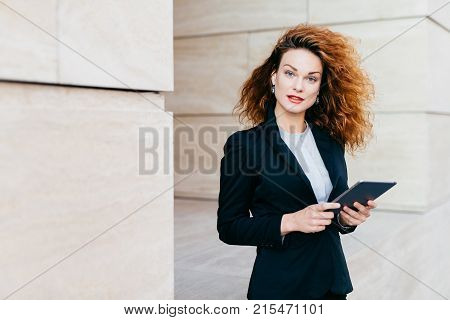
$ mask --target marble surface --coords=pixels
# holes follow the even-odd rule
[[[441,25],[448,30],[450,30],[450,5],[447,0],[428,0],[428,11],[430,14],[433,13],[431,16],[433,20],[437,21]]]
[[[279,37],[282,36],[285,31],[283,28],[278,30],[258,32],[250,32],[248,36],[249,38],[249,45],[248,66],[247,71],[249,76],[253,70],[260,65],[269,57]]]
[[[165,99],[164,95],[147,92],[130,92],[114,90],[57,86],[16,83],[10,83],[4,82],[0,84],[0,89],[2,93],[0,96],[0,109],[17,111],[18,110],[26,110],[30,108],[59,108],[62,110],[74,109],[97,110],[103,110],[155,112],[165,111]],[[173,115],[169,112],[163,113],[173,122]]]
[[[404,114],[377,114],[374,124],[374,135],[365,151],[356,153],[354,157],[346,152],[346,158],[350,187],[359,180],[390,181],[396,181],[397,185],[379,199],[380,208],[388,208],[398,210],[424,211],[430,206],[428,195],[432,182],[431,178],[426,168],[432,164],[428,154],[432,151],[429,149],[431,140],[439,137],[430,137],[428,130],[428,119],[426,114],[408,113]]]
[[[69,0],[60,0],[58,7],[59,39],[70,47],[59,45],[59,68],[60,82],[66,84],[161,91],[173,91],[173,9],[171,1],[161,0],[154,0],[150,3],[145,0],[138,0],[130,2],[112,2],[107,0],[74,2]]]
[[[431,165],[429,167],[429,174],[431,177],[432,183],[428,195],[431,204],[436,205],[440,204],[446,199],[450,198],[450,170],[448,170],[448,165],[450,162],[450,116],[443,116],[431,114],[428,117],[428,130],[431,138],[429,144],[429,149],[434,151],[428,154]]]
[[[450,159],[450,116],[423,113],[395,114],[381,113],[376,115],[374,130],[374,136],[365,152],[358,152],[354,158],[347,153],[346,158],[349,176],[349,187],[359,180],[371,180],[396,181],[397,185],[380,198],[380,209],[388,208],[392,210],[426,212],[446,201],[450,195],[450,172],[446,169]]]
[[[429,93],[430,99],[430,110],[446,114],[450,114],[450,107],[449,103],[450,99],[450,93],[448,89],[448,83],[450,83],[450,59],[448,59],[448,52],[450,52],[450,3],[449,1],[443,12],[438,12],[446,15],[447,30],[444,30],[442,27],[435,23],[428,23],[428,36],[430,71],[431,85],[427,88],[431,91]]]
[[[246,291],[242,289],[248,286],[248,278],[242,277],[223,275],[210,272],[199,272],[186,269],[179,269],[175,269],[175,282],[178,288],[175,294],[175,300],[246,300]]]
[[[57,28],[56,13],[58,0],[48,0],[37,2],[31,2],[24,0],[4,0],[0,5],[0,79],[48,82],[56,83],[58,80],[58,42],[48,34],[57,35]]]
[[[211,37],[200,37],[185,39],[175,39],[174,44],[175,55],[174,60],[176,77],[175,78],[175,91],[167,94],[167,109],[177,114],[220,113],[229,114],[232,107],[238,97],[239,86],[245,80],[247,73],[248,38],[247,34],[234,34],[230,35],[222,35]]]
[[[174,166],[176,186],[175,187],[175,194],[178,196],[185,196],[207,198],[215,198],[218,192],[220,173],[220,161],[223,156],[223,147],[229,135],[234,132],[245,127],[237,122],[237,118],[230,116],[217,116],[176,116],[177,121],[174,124]]]
[[[354,299],[450,299],[450,279],[447,271],[450,266],[449,245],[450,236],[448,232],[450,200],[443,204],[429,211],[409,223],[400,226],[393,232],[386,234],[383,241],[373,245],[369,248],[365,248],[349,258],[349,266],[355,286]]]
[[[137,89],[152,91],[173,91],[174,70],[173,61],[173,1],[154,0],[150,3],[144,0],[137,0],[130,2],[117,1],[113,2],[105,0],[93,1],[47,0],[38,2],[18,0],[5,0],[0,6],[0,79],[98,87]]]
[[[248,0],[244,1],[234,0],[223,1],[217,0],[202,0],[198,1],[180,0],[174,0],[174,33],[175,37],[182,37],[198,35],[237,32],[255,31],[260,30],[277,28],[281,28],[307,21],[307,0],[286,0],[282,2],[274,0]]]
[[[429,13],[428,6],[428,0],[411,1],[405,0],[398,0],[394,1],[384,0],[379,1],[375,0],[370,0],[362,2],[355,0],[343,0],[331,2],[326,0],[315,0],[309,2],[310,22],[323,24],[338,23],[346,23],[350,21],[360,21],[401,18],[423,16]]]
[[[164,130],[173,131],[172,115],[149,106],[149,100],[163,106],[163,98],[156,94],[146,94],[147,100],[136,94],[115,91],[79,89],[32,85],[4,84],[0,86],[0,173],[3,179],[0,189],[2,200],[0,204],[0,249],[3,257],[0,262],[0,272],[4,275],[0,288],[1,298],[16,299],[173,299],[173,173],[172,166],[173,148],[170,139],[167,146],[161,143],[155,151],[160,155],[154,163],[159,167],[153,175],[139,173],[139,129],[145,127],[153,128],[162,139]]]
[[[368,73],[374,83],[376,99],[373,106],[376,112],[436,112],[449,114],[450,91],[443,87],[450,81],[449,74],[450,63],[446,57],[446,53],[450,51],[450,33],[429,20],[425,20],[418,23],[418,17],[401,19],[360,23],[348,23],[329,26],[333,30],[354,38],[357,49],[363,59],[362,66]]]

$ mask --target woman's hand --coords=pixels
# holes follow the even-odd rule
[[[356,226],[364,222],[369,218],[371,214],[370,210],[376,208],[377,204],[373,200],[368,200],[367,207],[357,202],[354,203],[354,207],[358,209],[358,211],[354,211],[346,206],[343,207],[343,210],[340,211],[339,220],[340,223],[345,226]]]
[[[306,233],[319,232],[325,230],[326,226],[332,223],[332,220],[334,216],[334,212],[323,212],[326,210],[332,209],[336,209],[340,207],[340,203],[321,203],[317,204],[311,205],[303,209],[296,212],[283,215],[281,223],[281,235],[283,236],[290,232],[296,231],[300,231]]]

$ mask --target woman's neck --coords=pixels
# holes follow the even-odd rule
[[[275,113],[277,125],[284,131],[291,133],[301,133],[305,131],[307,127],[305,120],[305,111],[298,113],[292,113],[283,109],[277,102],[274,112]]]

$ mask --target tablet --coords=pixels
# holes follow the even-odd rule
[[[358,202],[363,205],[367,206],[368,200],[374,200],[383,194],[397,184],[396,182],[368,181],[360,180],[351,187],[336,198],[332,202],[341,204],[341,208],[333,209],[331,210],[336,214],[340,212],[344,206],[346,206],[353,210],[358,211],[353,205],[354,202]]]

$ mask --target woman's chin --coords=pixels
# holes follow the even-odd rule
[[[283,106],[283,107],[287,112],[296,113],[301,113],[305,111],[306,110],[301,104],[297,104],[292,103],[288,104]]]

